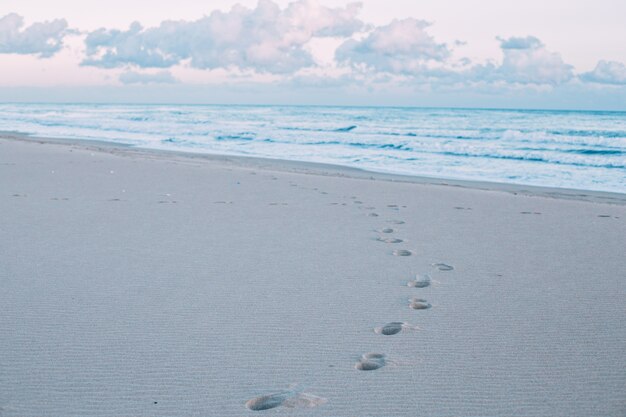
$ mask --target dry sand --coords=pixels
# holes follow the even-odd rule
[[[2,417],[177,416],[331,416],[335,417],[456,416],[582,416],[623,417],[626,413],[626,196],[456,182],[446,186],[435,180],[401,178],[332,167],[239,158],[190,156],[126,149],[107,145],[9,138],[0,139],[0,413]]]

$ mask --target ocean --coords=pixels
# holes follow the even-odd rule
[[[379,172],[450,179],[459,179],[626,193],[626,112],[510,110],[478,109],[360,107],[282,106],[44,104],[0,104],[0,130],[19,132],[36,136],[107,141],[143,148],[261,157],[335,164]]]

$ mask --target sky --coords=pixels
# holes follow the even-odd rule
[[[451,0],[364,0],[360,2],[315,0],[178,0],[174,1],[120,0],[99,1],[87,0],[0,0],[0,102],[117,102],[370,105],[589,109],[596,110],[626,110],[626,3],[622,0],[569,1]]]

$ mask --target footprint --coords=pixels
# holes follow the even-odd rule
[[[395,250],[391,253],[395,256],[411,256],[412,254],[413,253],[409,250],[399,249],[400,250]]]
[[[369,213],[368,216],[371,217],[377,217],[380,216],[376,213]]]
[[[411,281],[408,282],[407,286],[415,288],[425,288],[431,285],[431,278],[428,274],[420,275],[422,274],[417,274],[415,280]]]
[[[367,353],[362,356],[355,366],[356,369],[364,371],[370,371],[380,369],[386,365],[386,360],[384,354],[376,353]]]
[[[261,411],[270,409],[275,408],[280,406],[284,403],[288,395],[281,393],[272,394],[263,396],[252,399],[246,402],[246,407],[251,410],[256,411]]]
[[[405,221],[399,220],[388,220],[388,223],[394,224],[398,225],[405,224]]]
[[[612,216],[610,215],[606,215],[602,214],[604,215],[599,215],[596,217],[603,218],[609,218]]]
[[[403,322],[390,322],[383,326],[376,328],[375,331],[377,334],[388,335],[386,336],[393,335],[400,333],[403,329],[418,329],[417,326],[412,326],[407,323]]]
[[[385,228],[377,230],[376,230],[377,232],[382,233],[393,233],[394,231],[394,229],[390,228]]]
[[[432,307],[430,303],[427,302],[427,300],[418,298],[413,298],[409,300],[409,306],[411,309],[418,310],[422,310],[429,309]]]
[[[287,390],[254,398],[247,401],[245,405],[249,410],[256,411],[262,411],[272,409],[281,406],[289,408],[301,407],[312,408],[327,402],[326,398],[319,397],[311,394],[300,392],[297,390]]]
[[[377,240],[381,242],[388,243],[392,244],[399,243],[403,242],[403,240],[398,238],[387,238],[379,237],[375,240]],[[407,255],[398,255],[401,256],[409,256]]]
[[[448,265],[444,263],[436,263],[432,264],[433,267],[441,271],[450,271],[454,270],[454,267],[450,265]]]

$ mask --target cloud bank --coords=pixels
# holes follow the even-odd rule
[[[296,0],[282,8],[271,0],[260,0],[254,8],[237,5],[226,11],[216,11],[196,20],[169,20],[152,27],[144,27],[137,21],[124,30],[104,28],[80,34],[76,41],[84,44],[80,65],[122,84],[184,84],[190,82],[216,84],[216,78],[236,86],[245,82],[296,89],[344,89],[382,91],[460,91],[470,93],[531,92],[585,88],[589,90],[626,91],[626,66],[620,62],[600,60],[593,71],[579,74],[563,58],[534,36],[494,38],[494,43],[499,43],[500,55],[486,62],[474,62],[461,54],[463,42],[445,43],[431,33],[432,23],[411,17],[394,20],[385,25],[375,26],[359,20],[360,3],[353,3],[343,7],[330,7],[319,4],[318,0]],[[49,59],[63,48],[65,37],[80,33],[70,29],[64,19],[36,23],[26,26],[22,17],[14,13],[0,18],[0,54],[22,54]],[[329,56],[321,60],[316,48],[322,42]]]
[[[24,28],[24,18],[14,13],[12,13],[0,18],[0,54],[32,54],[44,58],[48,58],[52,56],[62,48],[63,44],[63,39],[68,33],[68,27],[67,22],[63,19],[58,19],[51,21],[36,23]]]
[[[214,11],[210,15],[195,21],[165,21],[159,27],[145,29],[138,23],[133,23],[127,31],[101,29],[89,34],[85,40],[87,57],[82,64],[106,68],[133,66],[144,68],[166,68],[188,61],[191,67],[202,69],[233,68],[280,74],[287,74],[315,64],[314,58],[305,46],[315,37],[347,37],[362,27],[363,23],[356,18],[360,6],[352,3],[344,8],[330,8],[322,6],[312,0],[299,0],[282,9],[270,0],[260,0],[256,8],[250,9],[237,5],[228,12]]]

